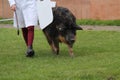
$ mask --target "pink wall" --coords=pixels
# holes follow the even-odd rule
[[[91,19],[96,19],[109,20],[116,19],[120,19],[120,0],[56,0],[58,5],[59,6],[63,6],[68,8],[75,14],[78,19],[86,19],[84,18]]]
[[[62,6],[70,9],[73,13],[78,19],[95,19],[106,20],[110,20],[119,19],[120,21],[120,0],[53,0],[57,2],[57,6]],[[12,17],[12,13],[8,4],[8,0],[0,0],[0,17],[4,16],[2,17],[7,18]],[[3,3],[2,1],[4,1],[4,5]],[[5,9],[2,9],[3,8]]]
[[[11,10],[10,9],[9,5],[8,0],[0,0],[0,18],[11,18],[13,14]]]

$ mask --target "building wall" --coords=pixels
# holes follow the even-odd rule
[[[69,8],[78,19],[96,19],[105,20],[109,20],[120,19],[120,0],[53,0],[57,2],[57,6],[62,6],[68,8]],[[2,17],[7,18],[12,17],[12,11],[10,9],[8,2],[8,0],[0,0],[0,17]]]
[[[90,19],[98,19],[107,20],[120,19],[120,0],[56,0],[59,7],[60,6],[66,7],[68,8],[75,14],[78,19],[87,19],[85,18]]]
[[[90,6],[91,14],[91,18],[100,19],[120,19],[120,0],[91,0],[91,5],[90,3],[91,8]]]
[[[13,16],[13,12],[10,10],[10,6],[9,5],[8,0],[0,0],[0,18],[11,18]]]

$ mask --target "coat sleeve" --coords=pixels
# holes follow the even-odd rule
[[[13,4],[15,4],[15,0],[8,0],[11,7]]]

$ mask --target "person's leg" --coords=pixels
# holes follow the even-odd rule
[[[26,46],[28,46],[28,29],[26,28],[22,28],[22,32],[24,40],[25,40]]]
[[[26,29],[28,29],[28,46],[32,46],[34,38],[34,26],[30,26]]]
[[[32,44],[33,46],[34,34],[34,26],[31,26],[27,27],[28,32],[27,39],[27,47],[28,47],[27,51],[27,55],[25,56],[30,57],[34,56],[34,52],[33,48]]]

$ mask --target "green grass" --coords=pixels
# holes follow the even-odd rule
[[[110,31],[78,31],[77,40],[73,48],[74,50],[75,57],[73,59],[69,56],[67,48],[67,46],[63,44],[60,44],[60,55],[58,56],[53,55],[49,46],[43,34],[40,30],[36,29],[35,31],[34,48],[36,54],[34,58],[26,58],[25,55],[26,48],[21,33],[19,37],[18,35],[17,37],[16,30],[12,28],[6,29],[8,28],[0,28],[0,76],[0,80],[111,80],[120,80],[120,32]]]
[[[106,26],[120,26],[120,20],[98,20],[86,19],[83,19],[75,21],[78,23],[76,24],[83,25],[93,25]]]
[[[0,21],[0,24],[13,24],[13,21],[11,19],[10,21]],[[0,20],[4,19],[2,18],[0,18]]]
[[[120,26],[120,20],[99,20],[85,19],[79,19],[75,22],[79,25],[92,25],[105,26]],[[3,21],[1,22],[0,23],[1,24],[13,24],[13,21]],[[1,17],[0,20],[2,19]]]

